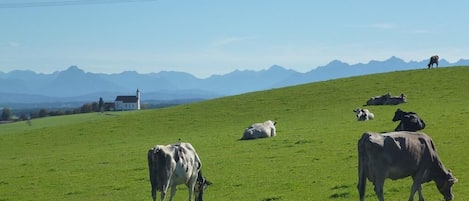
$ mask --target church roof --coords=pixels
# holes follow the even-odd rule
[[[138,97],[136,96],[117,96],[115,100],[116,101],[122,101],[124,103],[137,103],[138,101]]]

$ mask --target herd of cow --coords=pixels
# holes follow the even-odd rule
[[[425,122],[414,112],[406,112],[397,108],[392,121],[400,121],[394,132],[382,133],[365,132],[358,142],[358,188],[360,200],[364,201],[366,183],[367,179],[375,185],[374,189],[379,201],[384,201],[383,193],[384,179],[389,178],[394,180],[411,176],[413,180],[409,201],[413,200],[414,194],[418,191],[419,201],[424,200],[421,190],[421,184],[433,180],[446,201],[453,200],[452,186],[457,180],[449,170],[445,169],[437,154],[435,146],[431,138],[423,133],[415,132],[425,128]],[[194,148],[190,143],[179,142],[171,145],[157,145],[148,151],[148,162],[152,196],[155,201],[157,191],[161,192],[161,200],[164,201],[169,187],[171,187],[170,201],[175,194],[177,185],[185,184],[189,190],[189,201],[191,201],[194,193],[195,201],[202,201],[204,191],[211,183],[202,174],[202,163]],[[276,121],[268,120],[262,123],[256,123],[246,128],[240,140],[246,140],[276,136]],[[358,108],[353,111],[357,114],[357,121],[373,120],[375,115],[368,110]]]
[[[399,125],[393,130],[398,131],[410,131],[415,132],[424,129],[426,125],[423,119],[422,119],[414,112],[406,112],[400,109],[397,109],[392,120],[393,122],[400,121]],[[356,109],[352,111],[356,114],[357,121],[365,121],[374,119],[374,114],[369,111],[368,109],[360,108],[356,108]]]
[[[439,191],[444,197],[445,201],[453,200],[452,186],[457,180],[449,170],[445,169],[437,154],[435,146],[431,138],[427,134],[416,132],[425,128],[425,122],[414,112],[407,112],[397,109],[392,121],[400,121],[394,132],[380,133],[365,132],[358,142],[358,174],[359,180],[357,185],[360,201],[364,201],[366,183],[367,179],[374,184],[374,189],[379,201],[384,201],[383,191],[384,181],[387,177],[394,180],[411,176],[413,180],[409,201],[412,201],[417,191],[419,196],[419,201],[424,200],[421,190],[421,184],[427,182],[434,181]],[[167,190],[171,187],[170,201],[172,201],[175,194],[177,185],[185,184],[189,192],[189,201],[195,196],[195,201],[202,201],[204,191],[211,183],[202,175],[202,163],[194,148],[190,143],[179,142],[174,144],[164,145],[157,145],[148,151],[148,162],[151,187],[151,194],[154,201],[156,200],[157,192],[161,192],[161,200],[165,201]],[[276,136],[276,121],[268,120],[262,123],[256,123],[246,128],[240,140],[246,140]],[[371,97],[365,105],[396,105],[406,102],[406,95],[394,96],[387,93],[383,95]],[[354,110],[358,121],[365,121],[374,119],[375,115],[367,109],[358,108]],[[438,67],[439,56],[435,55],[430,58],[428,68],[432,68],[434,63]]]
[[[161,201],[165,200],[167,191],[171,186],[171,192],[169,200],[172,201],[175,194],[177,185],[185,184],[189,190],[189,201],[192,201],[193,193],[196,201],[203,201],[203,195],[204,191],[211,183],[202,175],[202,163],[194,148],[190,143],[178,142],[178,143],[166,145],[157,145],[148,151],[148,162],[151,187],[151,192],[153,200],[155,201],[157,196],[157,192],[161,192]],[[275,121],[269,120],[262,123],[256,123],[246,128],[241,139],[241,140],[245,140],[261,138],[272,137],[276,135]]]
[[[412,201],[417,191],[419,196],[419,201],[424,201],[421,184],[427,182],[434,181],[439,191],[444,197],[445,201],[453,200],[452,186],[457,180],[450,171],[446,169],[438,156],[434,143],[428,135],[417,131],[424,129],[427,124],[414,112],[406,112],[397,108],[392,121],[400,121],[394,132],[380,133],[365,132],[358,142],[358,188],[360,200],[364,201],[366,183],[367,179],[374,184],[374,189],[379,201],[384,201],[383,192],[384,179],[389,178],[394,180],[411,176],[413,180],[409,201]],[[202,175],[202,163],[194,148],[190,143],[179,142],[171,145],[157,145],[148,151],[148,162],[152,197],[155,201],[157,191],[161,192],[161,200],[165,201],[167,190],[171,187],[170,201],[172,201],[175,194],[177,185],[185,184],[189,191],[189,201],[195,196],[195,201],[202,201],[204,191],[211,183]],[[255,123],[245,129],[241,140],[246,140],[276,136],[276,121],[268,120],[262,123]],[[358,108],[354,110],[358,121],[373,120],[376,116],[367,109]]]
[[[384,201],[383,191],[384,179],[389,178],[394,180],[411,176],[413,180],[409,201],[412,201],[417,191],[419,196],[419,201],[424,200],[421,190],[421,184],[427,182],[434,181],[439,191],[444,197],[446,201],[453,200],[452,186],[457,180],[449,170],[445,169],[437,154],[435,146],[431,138],[427,135],[416,131],[424,129],[426,125],[424,121],[414,112],[406,112],[400,109],[397,109],[391,121],[400,121],[399,125],[393,130],[396,132],[380,133],[374,133],[368,132],[364,133],[358,142],[358,148],[359,162],[358,171],[359,181],[357,186],[359,193],[360,200],[364,201],[366,182],[367,179],[374,184],[374,189],[379,201]],[[357,121],[364,121],[374,119],[374,114],[367,109],[358,108],[352,111],[356,114]]]
[[[368,132],[364,133],[358,142],[358,152],[359,158],[358,175],[359,179],[357,187],[358,188],[360,200],[364,200],[367,179],[374,184],[374,189],[379,201],[384,201],[383,191],[384,181],[387,178],[394,179],[400,179],[411,176],[413,180],[409,201],[412,201],[417,191],[419,196],[419,201],[424,200],[421,190],[421,184],[427,182],[434,181],[439,191],[444,197],[446,201],[453,199],[452,186],[457,180],[450,171],[446,169],[437,154],[435,146],[431,138],[426,134],[417,131],[424,129],[426,125],[424,121],[414,112],[406,112],[400,109],[397,109],[391,121],[400,121],[399,125],[393,130],[396,132],[380,133],[374,133]],[[397,97],[392,97],[390,93],[379,96],[372,97],[368,100],[366,105],[394,105],[406,102],[404,93]],[[352,111],[356,114],[357,121],[365,121],[374,119],[375,115],[367,109],[358,108]],[[436,58],[431,58],[438,60],[437,55]]]

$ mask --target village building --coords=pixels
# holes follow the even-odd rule
[[[126,96],[117,96],[114,102],[114,109],[118,111],[121,110],[140,110],[141,108],[141,100],[139,88],[138,90],[137,88],[136,95]]]

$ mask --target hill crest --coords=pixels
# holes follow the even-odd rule
[[[74,65],[63,71],[59,71],[49,74],[36,73],[32,71],[18,70],[7,73],[0,72],[0,103],[11,102],[21,103],[42,102],[62,102],[71,100],[78,101],[93,101],[98,98],[100,93],[107,100],[114,99],[116,95],[132,93],[138,87],[142,92],[142,100],[167,100],[178,99],[182,97],[190,99],[207,99],[224,96],[295,85],[339,78],[361,75],[394,71],[426,68],[427,60],[406,62],[394,56],[384,61],[377,61],[373,60],[365,64],[361,63],[351,65],[339,60],[334,60],[324,66],[320,66],[304,73],[299,72],[278,65],[274,65],[267,69],[258,71],[246,70],[238,70],[222,75],[213,75],[202,80],[188,73],[172,71],[163,71],[156,73],[141,74],[134,71],[127,71],[115,74],[108,74],[87,72]],[[441,58],[440,67],[450,66],[469,65],[469,60],[462,59],[454,63],[450,63]],[[188,90],[196,93],[187,94]]]

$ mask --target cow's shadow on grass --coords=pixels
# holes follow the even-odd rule
[[[331,190],[335,191],[336,193],[334,193],[328,197],[335,199],[340,198],[348,198],[350,197],[350,193],[349,190],[350,186],[348,185],[339,185],[331,188]],[[346,191],[344,192],[337,192],[338,191]]]
[[[280,196],[276,196],[278,197],[271,197],[263,199],[261,200],[264,201],[278,201],[282,200],[282,197]]]

